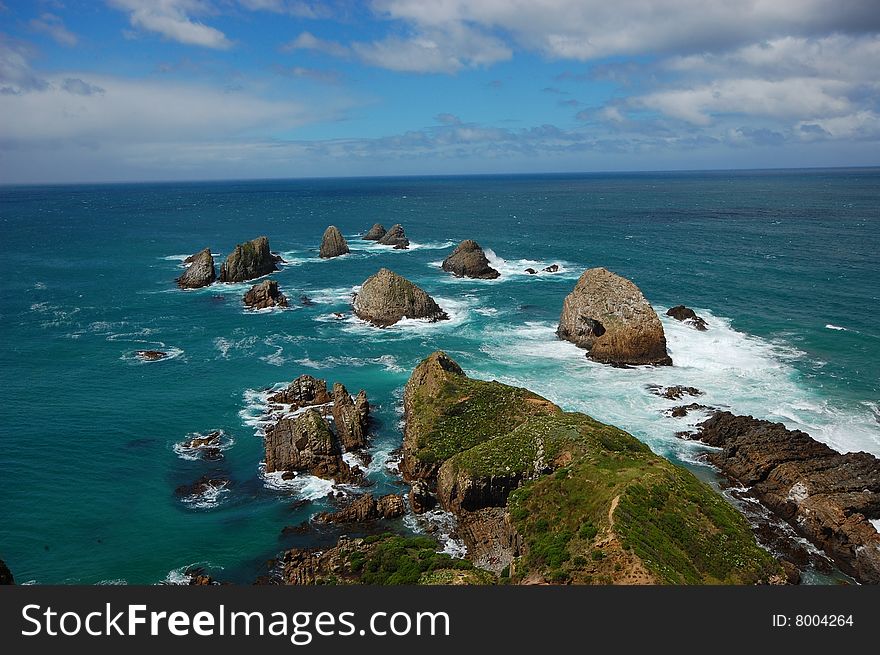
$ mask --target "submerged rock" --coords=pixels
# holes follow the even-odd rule
[[[378,241],[386,235],[386,230],[382,224],[376,223],[370,229],[367,233],[363,235],[362,240],[371,240]]]
[[[357,316],[379,327],[385,327],[395,324],[403,318],[426,319],[433,321],[448,320],[448,316],[426,292],[408,280],[383,267],[379,272],[365,280],[360,291],[356,294],[353,304],[354,311]]]
[[[409,247],[410,243],[405,234],[403,227],[399,224],[394,224],[377,242],[383,245],[393,246],[396,249],[406,249]]]
[[[463,240],[455,249],[442,263],[442,269],[452,273],[458,277],[465,277],[481,279],[497,279],[501,274],[489,265],[489,262],[483,250],[475,240]]]
[[[842,570],[863,583],[880,584],[880,536],[870,520],[880,518],[880,459],[864,452],[841,454],[801,431],[785,429],[785,425],[725,412],[718,412],[700,425],[696,437],[703,442],[721,449],[707,455],[708,460],[728,476],[749,488],[750,493],[797,531],[831,556]]]
[[[315,306],[316,304],[309,296],[305,295],[301,295],[300,298],[300,302],[302,306]]]
[[[558,264],[553,264],[549,266],[548,266],[543,269],[543,272],[551,273],[555,273],[559,271],[559,267],[560,268]]]
[[[704,331],[708,328],[706,321],[697,315],[694,310],[684,306],[685,305],[678,305],[667,310],[666,315],[691,325],[696,329],[700,331]]]
[[[246,306],[253,310],[266,309],[274,307],[288,307],[288,300],[280,291],[278,284],[275,280],[265,280],[254,286],[243,296],[243,301]]]
[[[350,252],[349,248],[345,239],[339,229],[335,226],[331,225],[325,229],[320,247],[319,257],[324,258],[333,258]]]
[[[13,575],[8,567],[4,561],[0,559],[0,585],[13,585],[15,584]]]
[[[200,288],[212,284],[216,278],[215,266],[212,254],[209,247],[187,258],[184,262],[188,264],[187,270],[179,277],[175,281],[180,288],[187,289],[191,289]]]
[[[370,408],[365,391],[361,390],[353,401],[345,386],[338,382],[333,385],[333,406],[332,413],[337,435],[345,451],[357,450],[366,446],[369,415]]]
[[[208,475],[204,475],[194,482],[190,484],[185,484],[178,486],[175,490],[175,495],[184,498],[193,496],[197,496],[226,487],[230,483],[229,479],[225,478],[212,477]]]
[[[633,282],[602,268],[595,268],[586,270],[578,281],[573,291],[565,299],[557,333],[559,337],[589,350],[588,357],[599,362],[624,366],[645,364],[671,365],[672,361],[667,352],[665,334],[656,313]]]
[[[273,255],[270,250],[268,238],[263,235],[251,241],[237,245],[235,249],[227,258],[221,268],[219,281],[228,283],[241,282],[264,276],[278,270],[276,264],[281,259],[277,255]]]
[[[150,362],[157,361],[168,358],[170,356],[167,352],[155,350],[139,350],[134,353],[141,360]]]

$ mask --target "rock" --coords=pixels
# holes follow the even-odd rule
[[[543,269],[543,272],[551,273],[555,273],[559,271],[559,267],[560,268],[558,264],[553,264]]]
[[[302,306],[313,306],[316,304],[309,296],[305,295],[301,295],[300,297],[300,301]]]
[[[409,493],[409,499],[412,510],[415,514],[421,514],[432,509],[436,506],[437,500],[435,496],[431,493],[427,484],[421,480],[417,480],[412,486]]]
[[[538,273],[539,272],[535,269],[530,267],[525,269],[525,272],[530,275],[534,275]]]
[[[697,315],[693,310],[682,305],[678,305],[669,309],[665,314],[676,319],[676,320],[685,322],[691,325],[696,329],[700,331],[708,330],[706,321]]]
[[[196,449],[208,447],[214,447],[219,446],[222,433],[219,431],[214,431],[202,437],[195,437],[182,443],[182,447],[188,449]]]
[[[338,473],[347,471],[348,467],[342,459],[342,452],[336,439],[325,419],[315,409],[308,409],[304,412],[295,416],[281,419],[275,424],[267,429],[264,437],[266,472],[285,471],[308,471],[320,477],[332,478]]]
[[[244,296],[243,301],[246,306],[253,310],[266,309],[276,307],[288,307],[288,299],[280,292],[278,284],[275,280],[264,280],[251,288]]]
[[[406,513],[406,508],[404,500],[402,496],[395,494],[388,494],[377,499],[377,512],[380,517],[387,519],[397,518],[402,516]]]
[[[332,225],[327,227],[323,235],[319,254],[320,258],[333,258],[350,252],[349,248],[345,239],[339,229]]]
[[[678,400],[686,395],[691,396],[698,396],[703,395],[703,392],[696,388],[687,386],[679,385],[664,387],[657,385],[648,385],[649,391],[655,395],[672,400]]]
[[[219,281],[227,283],[242,282],[267,275],[277,270],[276,262],[280,261],[280,257],[271,253],[267,236],[261,236],[251,241],[237,245],[235,249],[227,258],[221,268]]]
[[[557,333],[559,337],[589,350],[588,357],[598,362],[621,365],[638,365],[642,364],[671,365],[672,361],[667,352],[665,336],[662,325],[655,312],[634,283],[603,268],[592,268],[583,273],[571,294],[565,299]]]
[[[216,277],[215,267],[213,257],[209,247],[196,254],[190,256],[185,261],[188,265],[187,270],[179,277],[175,281],[180,288],[187,289],[192,289],[199,288],[210,285],[215,281]]]
[[[211,586],[219,584],[209,575],[208,575],[202,567],[190,567],[185,571],[185,575],[189,578],[188,586]]]
[[[378,241],[386,235],[386,231],[383,225],[376,223],[370,229],[367,233],[363,235],[362,240],[371,240]]]
[[[729,477],[750,488],[750,492],[768,508],[832,558],[841,570],[865,584],[880,584],[880,536],[870,520],[880,518],[880,460],[865,452],[841,454],[801,431],[786,429],[784,425],[726,412],[718,412],[700,425],[697,437],[705,443],[722,449],[707,455],[708,460]]]
[[[13,585],[15,584],[13,575],[8,567],[4,561],[0,559],[0,585]]]
[[[281,532],[282,536],[293,535],[300,535],[307,534],[311,529],[311,524],[307,521],[302,521],[301,523],[295,526],[285,526]]]
[[[135,352],[135,356],[144,361],[158,361],[169,357],[169,354],[166,352],[155,350],[139,350]]]
[[[463,240],[443,262],[441,268],[446,271],[452,273],[457,277],[465,277],[481,279],[497,279],[501,274],[489,265],[489,261],[481,247],[474,240]]]
[[[379,327],[386,327],[394,324],[403,318],[420,319],[427,319],[433,322],[448,319],[448,316],[426,292],[408,280],[383,267],[375,274],[364,281],[360,291],[356,294],[353,304],[354,311],[357,316]]]
[[[229,480],[225,478],[210,477],[209,475],[204,475],[194,482],[190,484],[185,484],[178,486],[175,490],[175,495],[182,498],[201,495],[224,487],[229,484]]]
[[[346,451],[356,450],[366,446],[369,414],[369,405],[365,391],[361,390],[353,401],[344,385],[338,382],[333,385],[333,406],[332,413],[338,438]]]
[[[268,402],[287,404],[292,411],[309,406],[325,405],[333,401],[327,391],[326,381],[304,374],[295,379],[284,389],[268,397]]]
[[[392,246],[396,249],[407,249],[410,243],[405,234],[403,227],[399,224],[395,224],[378,240],[378,244]]]
[[[405,506],[402,496],[391,494],[382,497],[377,500],[370,494],[361,494],[348,507],[334,512],[324,512],[317,515],[315,521],[329,523],[363,523],[380,519],[387,519],[401,517],[405,512]]]
[[[708,406],[697,403],[689,403],[691,404],[677,406],[665,411],[664,410],[664,415],[674,418],[679,418],[687,416],[691,411],[711,409]]]

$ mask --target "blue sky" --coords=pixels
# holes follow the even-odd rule
[[[48,0],[29,2],[0,1],[0,183],[380,175],[880,165],[880,3],[875,0],[435,0],[378,0],[359,2],[276,0]]]

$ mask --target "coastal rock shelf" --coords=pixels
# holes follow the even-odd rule
[[[695,437],[706,444],[719,447],[720,451],[709,453],[706,458],[725,474],[747,487],[753,496],[835,560],[840,569],[864,583],[880,584],[880,536],[870,520],[880,518],[880,460],[865,452],[841,454],[803,432],[787,429],[781,424],[725,412],[718,412],[700,425]]]

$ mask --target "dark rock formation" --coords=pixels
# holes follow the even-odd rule
[[[179,277],[175,281],[180,288],[189,289],[200,288],[211,284],[215,281],[216,277],[215,267],[213,257],[209,247],[187,258],[184,262],[188,264],[187,270]]]
[[[349,248],[345,239],[339,229],[335,226],[331,225],[325,229],[320,247],[319,257],[324,258],[333,258],[350,252]]]
[[[676,320],[685,322],[691,325],[696,329],[700,331],[708,330],[706,321],[697,315],[693,310],[682,305],[678,305],[669,309],[665,314],[676,319]]]
[[[453,274],[457,277],[465,277],[481,279],[497,279],[501,274],[489,265],[489,261],[481,247],[474,240],[463,240],[455,249],[442,263],[442,269]]]
[[[403,318],[426,319],[433,321],[445,320],[449,317],[426,292],[408,280],[383,267],[379,272],[365,280],[360,291],[356,294],[353,304],[354,311],[357,316],[379,327],[386,327],[394,324]]]
[[[305,295],[301,295],[300,298],[300,302],[302,306],[313,306],[316,304],[309,296]]]
[[[530,275],[534,275],[538,273],[539,272],[535,269],[530,267],[525,269],[525,272]]]
[[[386,234],[386,230],[382,224],[376,223],[370,229],[367,233],[363,235],[362,239],[367,240],[380,241]]]
[[[369,412],[370,408],[365,391],[361,390],[353,401],[345,386],[338,382],[333,385],[333,406],[332,413],[338,438],[346,452],[366,447],[367,437]]]
[[[408,249],[410,243],[405,234],[403,227],[399,224],[395,224],[378,240],[378,244],[392,246],[396,249]]]
[[[543,269],[543,272],[551,273],[555,273],[559,271],[559,265],[557,264],[553,264]]]
[[[201,495],[205,493],[219,489],[228,485],[230,480],[224,478],[212,477],[208,475],[204,475],[194,482],[190,484],[185,484],[178,486],[175,490],[175,495],[182,498]]]
[[[357,497],[349,506],[335,512],[323,512],[317,515],[315,521],[329,523],[362,523],[382,519],[398,518],[405,513],[405,506],[402,496],[391,494],[376,499],[370,494],[364,494]]]
[[[880,460],[865,452],[841,454],[803,432],[786,429],[783,424],[760,420],[747,416],[736,416],[728,412],[718,412],[699,426],[698,438],[705,443],[723,449],[707,455],[708,460],[733,479],[750,488],[751,493],[767,507],[794,527],[797,531],[831,556],[842,570],[864,583],[880,584],[880,535],[869,520],[880,518]]]
[[[253,286],[244,296],[243,299],[244,304],[251,309],[255,310],[266,309],[276,307],[288,307],[288,300],[280,291],[278,284],[275,280],[265,280]]]
[[[321,478],[333,478],[339,482],[348,481],[359,476],[358,472],[348,466],[342,459],[342,452],[335,436],[324,418],[313,408],[293,417],[283,418],[268,428],[264,437],[266,472],[287,471],[285,472],[306,471]]]
[[[139,350],[135,352],[135,356],[144,361],[158,361],[169,357],[169,354],[165,352],[156,350]]]
[[[0,585],[13,585],[15,584],[13,575],[8,567],[4,561],[0,559]]]
[[[277,270],[276,262],[281,258],[271,253],[267,236],[262,236],[251,241],[237,245],[234,251],[228,256],[221,269],[219,281],[228,283],[241,282],[267,275]]]
[[[412,511],[416,514],[421,514],[434,508],[437,503],[437,499],[430,491],[428,484],[422,480],[416,480],[413,484],[408,495]]]
[[[273,403],[279,403],[291,405],[291,412],[304,407],[329,404],[332,400],[326,388],[326,381],[305,374],[300,376],[279,392],[269,396],[268,400]]]
[[[675,418],[679,418],[687,416],[692,411],[711,409],[708,406],[697,403],[689,403],[691,404],[677,406],[665,411],[664,414],[669,417]]]
[[[649,385],[648,388],[650,392],[658,396],[671,400],[678,400],[686,396],[698,396],[703,395],[703,392],[693,387],[678,385],[663,387],[659,385]]]
[[[642,364],[671,365],[672,361],[667,352],[665,336],[662,325],[655,312],[634,283],[603,268],[588,269],[581,277],[570,295],[565,299],[557,333],[559,337],[589,350],[588,357],[599,362],[618,365],[637,365]]]
[[[188,586],[212,586],[220,584],[209,575],[205,571],[203,567],[190,567],[185,571],[185,575],[189,578]]]

